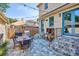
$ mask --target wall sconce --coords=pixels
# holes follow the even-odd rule
[[[61,17],[61,13],[59,13],[59,17]]]
[[[45,20],[48,21],[48,19]]]

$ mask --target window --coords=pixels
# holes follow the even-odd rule
[[[71,13],[65,13],[64,16],[64,32],[66,33],[70,32],[68,33],[71,33]]]
[[[46,10],[48,7],[48,3],[44,3],[46,4],[44,6]]]
[[[44,32],[44,22],[45,21],[41,20],[41,32]]]
[[[75,33],[79,33],[79,10],[76,10],[75,13]]]
[[[64,28],[64,34],[76,35],[79,36],[79,9],[74,9],[76,10],[73,10],[63,13],[63,17],[64,23],[61,25],[64,25],[63,30]]]
[[[50,17],[49,18],[49,26],[53,26],[54,24],[54,16]]]

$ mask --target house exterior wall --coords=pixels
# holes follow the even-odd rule
[[[44,33],[46,33],[47,23],[48,22],[44,21]]]
[[[44,20],[48,18],[49,19],[49,17],[54,16],[54,24],[53,28],[62,28],[62,13],[73,9],[79,8],[79,4],[76,4],[72,3],[68,5],[64,6],[60,8],[59,9],[55,10],[56,8],[60,7],[61,6],[65,4],[57,3],[48,3],[48,10],[47,12],[44,12],[44,13],[40,11],[39,14],[40,17],[44,19]],[[47,23],[45,21],[44,25],[44,29],[45,31],[43,32],[46,32],[46,28],[50,26],[48,26],[46,25]],[[41,4],[39,7],[39,9],[44,10],[44,4]],[[54,11],[50,12],[48,11],[50,11],[53,10],[54,10],[56,11]],[[48,12],[50,13],[47,15]],[[49,23],[47,24],[49,25]],[[46,10],[45,9],[45,11],[46,11]],[[59,15],[60,15],[60,16],[59,17]],[[48,21],[49,21],[50,20],[48,20]]]
[[[53,14],[46,17],[44,19],[42,16],[43,15],[51,11],[50,11],[55,9],[65,4],[65,3],[55,3],[53,4],[53,3],[50,3],[48,4],[48,9],[46,9],[46,10],[44,9],[44,4],[41,4],[39,8],[40,10],[44,10],[44,11],[39,11],[39,16],[42,17],[44,20],[47,20],[48,19],[48,21],[44,21],[44,31],[46,33],[46,28],[48,28],[49,27],[49,17],[54,16],[54,26],[53,26],[54,28],[61,28],[62,27],[62,21],[61,21],[61,17],[59,18],[59,14],[58,13],[57,14]],[[46,12],[45,12],[46,11]],[[56,19],[56,20],[55,20]],[[59,26],[60,25],[60,26]]]
[[[2,41],[5,42],[3,41],[7,40],[7,26],[8,20],[6,16],[0,11],[0,34],[3,34]]]
[[[67,3],[48,3],[48,9],[45,9],[44,7],[44,3],[43,3],[39,6],[39,10],[43,10],[41,11],[39,11],[39,15],[41,16],[49,12],[50,11],[55,9]]]
[[[6,34],[7,29],[6,31],[6,26],[2,24],[0,24],[0,34],[3,34],[3,36],[1,40],[4,42],[6,39],[7,41],[7,34],[6,36],[7,32]]]

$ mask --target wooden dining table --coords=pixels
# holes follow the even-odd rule
[[[20,44],[22,50],[23,48],[23,44],[24,42],[22,41],[27,41],[32,39],[27,35],[23,35],[25,36],[18,36],[17,40]]]

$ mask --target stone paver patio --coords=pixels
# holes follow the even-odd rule
[[[74,43],[72,43],[76,41],[71,38],[67,37],[66,38],[67,39],[63,39],[65,38],[64,36],[60,37],[57,38],[52,41],[50,47],[49,46],[49,41],[46,40],[42,38],[37,34],[38,35],[35,35],[33,40],[29,49],[25,50],[23,54],[23,51],[18,49],[13,50],[15,49],[12,49],[13,45],[13,43],[11,40],[10,43],[8,46],[8,50],[9,48],[7,55],[10,56],[61,56],[66,55],[66,56],[71,55],[74,56],[72,55],[77,55],[75,54],[76,52],[75,53],[76,50],[73,46]],[[79,40],[77,41],[78,43],[79,41]]]
[[[32,43],[31,44],[30,48],[24,51],[24,54],[23,51],[18,49],[18,48],[14,50],[13,48],[12,50],[13,45],[13,41],[11,40],[9,45],[8,46],[8,50],[9,48],[8,53],[7,55],[10,56],[44,56],[48,55],[46,56],[50,55],[54,55],[53,51],[50,47],[49,49],[49,42],[48,41],[41,38],[38,38],[37,34],[34,38]]]

